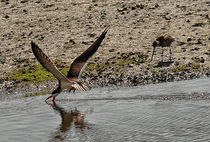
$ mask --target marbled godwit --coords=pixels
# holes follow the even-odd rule
[[[153,45],[153,51],[151,59],[152,62],[155,51],[155,48],[159,46],[162,47],[161,58],[162,56],[162,63],[163,61],[163,47],[169,47],[170,48],[169,53],[170,51],[170,62],[171,60],[171,53],[172,55],[171,46],[172,42],[176,40],[169,35],[164,33],[165,34],[160,34],[160,36],[154,41],[152,47]]]
[[[42,66],[44,67],[56,77],[59,83],[59,85],[45,101],[49,99],[49,98],[53,98],[52,100],[54,101],[56,96],[60,94],[63,90],[67,90],[70,92],[71,90],[75,91],[76,90],[81,90],[85,91],[90,89],[90,88],[79,81],[81,74],[85,68],[88,62],[94,53],[96,52],[105,36],[108,30],[108,28],[107,27],[104,31],[94,43],[79,56],[75,59],[71,65],[71,66],[67,75],[68,76],[66,76],[59,71],[55,65],[43,51],[33,42],[31,42],[31,44],[32,50],[35,56]]]

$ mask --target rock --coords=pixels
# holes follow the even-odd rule
[[[178,41],[177,40],[177,45],[180,46],[184,45],[185,43],[186,42]]]
[[[192,38],[188,38],[187,41],[187,42],[192,41]]]
[[[116,50],[114,49],[110,49],[109,52],[114,52]]]
[[[196,44],[202,44],[201,39],[199,38]]]
[[[204,63],[205,61],[205,60],[202,56],[201,58],[201,63]]]
[[[5,15],[4,18],[8,19],[9,17],[10,19],[9,15]]]
[[[182,52],[186,52],[186,48],[181,48],[182,50]]]

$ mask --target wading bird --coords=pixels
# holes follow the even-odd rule
[[[82,91],[90,90],[90,88],[82,83],[80,81],[81,74],[85,68],[88,62],[94,53],[96,52],[105,36],[108,30],[108,28],[107,27],[94,43],[79,56],[74,60],[68,72],[67,76],[66,76],[59,71],[55,65],[43,51],[32,41],[31,44],[32,50],[35,56],[42,66],[44,67],[55,76],[59,83],[58,87],[52,93],[45,101],[51,98],[53,98],[52,100],[54,101],[56,96],[60,94],[63,90],[68,90],[69,92],[77,90],[84,90]]]
[[[151,59],[152,62],[155,51],[156,47],[160,46],[161,48],[162,46],[161,58],[162,56],[162,63],[163,61],[163,47],[169,47],[170,57],[170,62],[171,60],[171,53],[172,55],[171,46],[172,42],[176,40],[175,39],[169,35],[164,33],[165,34],[160,34],[160,36],[154,41],[152,47],[153,45],[153,51]]]

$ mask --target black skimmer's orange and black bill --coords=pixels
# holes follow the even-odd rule
[[[52,93],[45,101],[51,98],[53,98],[52,100],[54,101],[56,96],[64,90],[68,90],[70,92],[71,90],[75,91],[76,90],[84,90],[82,91],[90,90],[90,88],[82,83],[80,80],[81,74],[85,68],[88,62],[94,53],[96,52],[104,38],[105,38],[106,33],[107,35],[108,28],[106,28],[94,43],[79,56],[74,60],[68,72],[67,76],[66,76],[59,71],[55,65],[45,53],[32,41],[31,44],[32,50],[35,56],[42,66],[52,73],[58,81],[59,83],[58,87]]]

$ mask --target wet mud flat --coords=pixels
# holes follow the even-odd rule
[[[49,102],[45,104],[44,100],[49,95],[30,97],[25,97],[25,94],[7,95],[1,95],[0,108],[0,119],[2,123],[0,123],[0,140],[5,142],[14,141],[71,141],[106,141],[110,142],[119,141],[162,141],[166,142],[171,141],[209,141],[210,121],[209,123],[210,115],[209,111],[210,105],[210,90],[209,86],[210,78],[202,78],[193,80],[156,84],[134,87],[117,87],[95,88],[87,92],[65,93],[60,94],[56,99],[56,103]]]
[[[53,81],[53,76],[44,69],[39,64],[32,53],[30,43],[32,40],[39,45],[42,50],[51,58],[62,72],[66,74],[69,68],[70,63],[91,44],[106,27],[110,26],[107,36],[97,52],[91,60],[83,75],[84,80],[91,83],[92,86],[110,86],[114,85],[121,86],[132,86],[155,83],[191,79],[210,75],[210,60],[209,35],[208,31],[209,27],[209,3],[205,0],[195,1],[187,0],[173,1],[175,0],[163,1],[153,1],[149,0],[141,1],[129,0],[131,1],[111,0],[107,1],[93,0],[86,1],[82,0],[57,1],[41,0],[33,1],[29,0],[13,1],[2,0],[0,3],[0,22],[1,26],[0,41],[0,94],[13,93],[28,90],[50,90],[56,85]],[[172,48],[173,54],[173,62],[168,62],[168,48],[164,48],[164,63],[160,62],[161,54],[160,56],[161,48],[157,48],[157,51],[152,62],[149,62],[152,54],[152,43],[160,33],[167,33],[176,39]]]
[[[81,81],[85,83],[88,86],[92,88],[105,87],[123,87],[142,86],[152,84],[165,83],[169,83],[175,81],[192,80],[198,78],[210,77],[210,71],[206,71],[200,72],[196,71],[178,72],[176,73],[165,70],[166,71],[157,72],[153,74],[147,74],[139,73],[127,75],[122,74],[118,75],[117,76],[108,74],[109,75],[83,76],[81,80]],[[27,82],[18,83],[15,81],[5,81],[1,83],[0,90],[0,95],[22,93],[29,93],[34,92],[32,93],[46,92],[42,94],[53,92],[51,91],[55,89],[58,84],[57,80],[54,79],[52,80],[45,81],[41,83]]]

